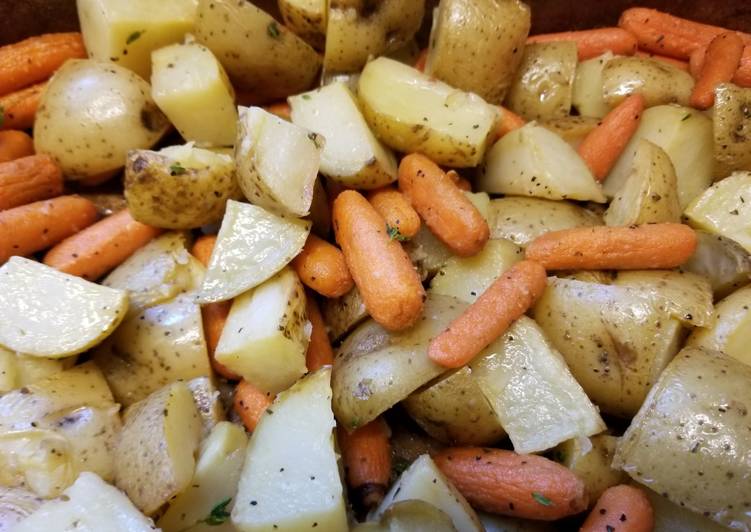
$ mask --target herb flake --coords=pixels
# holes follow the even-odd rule
[[[186,169],[178,162],[174,163],[169,167],[171,175],[175,176],[176,175],[181,175],[186,173]]]
[[[311,98],[312,97],[308,94],[305,94],[301,95],[302,99],[306,100],[310,100]]]
[[[688,113],[683,117],[682,117],[681,121],[685,121],[691,117],[691,115],[692,114]]]
[[[127,38],[126,41],[126,45],[129,45],[141,37],[146,30],[138,30],[140,31],[135,31],[130,34]]]
[[[230,513],[227,508],[233,498],[227,498],[216,505],[207,517],[198,523],[204,523],[210,526],[217,526],[226,522],[230,518]]]
[[[544,506],[550,506],[553,504],[551,500],[543,495],[537,492],[532,492],[532,496],[535,501]]]
[[[270,37],[276,39],[281,35],[281,33],[277,24],[274,20],[268,24],[267,28],[267,32]]]
[[[408,238],[401,234],[398,228],[386,224],[386,229],[390,240],[396,240],[400,242],[406,241]]]

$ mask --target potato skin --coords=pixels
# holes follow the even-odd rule
[[[613,108],[631,94],[638,92],[644,96],[646,107],[672,103],[683,105],[689,105],[689,98],[694,85],[694,81],[690,74],[672,65],[653,59],[638,57],[617,57],[607,62],[602,71],[603,101]]]
[[[748,111],[751,106],[751,88],[741,88],[729,83],[719,84],[715,89],[715,97],[713,127],[714,134],[715,178],[722,179],[732,172],[739,170],[751,170],[751,118]]]

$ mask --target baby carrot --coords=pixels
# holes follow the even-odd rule
[[[49,156],[45,155],[32,155],[6,162],[0,163],[0,210],[7,209],[27,204],[32,202],[51,198],[61,195],[63,191],[63,177],[60,168]]]
[[[607,530],[615,532],[652,532],[654,525],[654,514],[650,501],[643,491],[635,487],[627,485],[618,485],[609,488],[603,493],[580,529],[580,532],[599,532]]]
[[[344,295],[352,289],[354,283],[349,271],[343,254],[337,247],[311,233],[308,238],[301,252],[292,260],[291,264],[304,284],[326,297],[334,298]]]
[[[406,196],[432,233],[440,240],[455,254],[461,256],[471,256],[481,251],[489,237],[489,227],[483,216],[451,179],[433,161],[421,154],[413,153],[404,157],[398,167],[399,188]]]
[[[640,94],[632,94],[606,115],[598,126],[589,133],[582,141],[577,150],[598,181],[602,181],[606,177],[633,135],[637,128],[644,108],[644,97]]]
[[[272,403],[273,399],[268,392],[263,392],[252,384],[243,379],[236,385],[234,394],[233,407],[241,419],[246,429],[251,432],[255,429],[261,417],[266,410]]]
[[[420,220],[419,216],[402,193],[390,186],[381,188],[368,192],[368,199],[375,209],[385,220],[390,232],[395,232],[397,239],[401,236],[408,239],[414,236],[419,231],[420,225]]]
[[[528,37],[527,43],[565,41],[574,41],[577,45],[578,57],[580,61],[596,57],[608,51],[618,55],[633,55],[637,48],[637,40],[632,34],[622,28],[614,27],[605,27],[596,29],[545,34],[541,34]]]
[[[460,176],[456,171],[452,169],[445,173],[459,189],[463,191],[470,192],[472,191],[472,187],[470,182],[466,179]]]
[[[428,356],[439,365],[451,368],[461,367],[469,362],[483,349],[497,338],[517,319],[525,313],[542,294],[547,284],[546,272],[540,264],[528,260],[524,260],[516,264],[493,282],[489,288],[442,332],[429,343]]]
[[[354,493],[355,500],[366,510],[378,505],[382,500],[388,487],[391,471],[391,450],[389,438],[389,428],[383,419],[380,417],[348,434],[345,429],[339,427],[338,434],[338,441],[344,461],[347,483]]]
[[[36,112],[43,92],[46,86],[46,81],[0,97],[0,108],[2,119],[0,126],[1,129],[28,129],[32,127],[34,122]]]
[[[747,88],[751,87],[751,45],[745,45],[738,67],[731,81],[738,86]],[[706,47],[699,47],[691,54],[689,64],[689,70],[694,78],[698,78],[704,63],[706,51]]]
[[[95,280],[119,265],[136,251],[162,232],[160,229],[143,224],[134,220],[126,209],[101,220],[75,235],[69,237],[48,251],[44,258],[44,263],[68,274],[80,276],[86,279]]]
[[[0,212],[0,265],[14,255],[25,256],[47,248],[80,231],[93,223],[97,217],[96,206],[90,201],[78,196],[62,196],[54,199],[37,202],[6,210]]]
[[[214,371],[223,377],[230,380],[239,380],[240,376],[236,374],[215,359],[214,354],[226,322],[233,301],[224,301],[201,305],[202,320],[204,333],[211,365]],[[216,235],[204,235],[196,240],[191,250],[191,254],[207,267],[217,239]]]
[[[291,119],[291,108],[287,102],[279,102],[267,105],[263,108],[268,112],[271,113],[285,120],[290,121]]]
[[[684,71],[689,71],[689,64],[684,61],[670,57],[640,50],[637,50],[634,56],[651,59],[658,61],[669,64]]]
[[[29,135],[23,131],[13,130],[0,131],[0,163],[14,160],[22,157],[26,157],[34,154],[33,141]]]
[[[347,190],[338,194],[333,207],[333,223],[337,242],[341,247],[348,267],[364,301],[365,306],[375,321],[390,330],[400,330],[410,327],[418,318],[422,310],[425,293],[418,274],[400,243],[387,234],[385,222],[363,195],[355,191]]]
[[[525,125],[525,120],[520,116],[514,113],[510,110],[501,106],[497,106],[500,112],[500,118],[495,129],[495,135],[499,138],[510,132]]]
[[[306,302],[306,314],[312,326],[311,335],[306,354],[306,366],[308,371],[312,372],[323,366],[333,364],[334,354],[327,332],[325,323],[315,299],[309,293]]]
[[[551,521],[581,512],[587,508],[588,502],[584,483],[569,469],[549,459],[535,455],[522,455],[507,450],[470,447],[457,447],[443,450],[433,456],[435,463],[473,507],[487,512],[537,520]]]
[[[690,99],[690,105],[700,109],[706,109],[712,106],[714,102],[714,90],[716,85],[725,82],[731,81],[739,65],[744,47],[742,39],[734,32],[726,32],[715,37],[708,46],[700,73],[692,92]]]
[[[693,229],[685,225],[672,223],[661,223],[622,227],[582,227],[550,232],[542,235],[530,243],[525,252],[527,259],[534,260],[542,264],[548,270],[582,269],[587,270],[612,269],[619,270],[642,269],[670,269],[681,265],[694,253],[697,243],[697,237]]]

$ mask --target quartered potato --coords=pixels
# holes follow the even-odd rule
[[[228,300],[260,284],[278,272],[300,252],[310,231],[310,222],[271,213],[257,206],[230,200],[227,205],[224,217],[199,295],[199,302],[204,303]]]
[[[685,215],[692,226],[712,233],[730,238],[751,252],[751,205],[746,201],[746,197],[751,197],[751,172],[735,172],[730,176],[715,183],[707,189],[686,208]]]
[[[525,43],[531,24],[531,11],[526,4],[518,0],[442,0],[433,16],[433,26],[430,38],[425,72],[457,88],[478,94],[490,103],[501,104],[522,59]],[[472,51],[470,61],[467,55],[468,49]]]
[[[313,91],[289,98],[293,123],[317,134],[322,139],[320,157],[320,171],[329,178],[346,186],[361,188],[377,188],[395,181],[397,177],[397,164],[393,153],[379,142],[370,130],[351,90],[343,83],[335,82]]]
[[[582,159],[571,146],[556,134],[532,122],[503,136],[490,150],[476,182],[478,187],[485,192],[536,197],[555,200],[572,199],[604,203],[606,199],[600,187]]]
[[[240,91],[252,96],[255,104],[285,97],[308,89],[313,83],[321,65],[321,58],[308,44],[267,13],[246,0],[199,0],[194,31],[197,40],[212,51],[227,71],[235,87]]]
[[[506,98],[506,105],[514,112],[529,120],[543,120],[563,117],[569,114],[572,103],[573,89],[577,63],[577,48],[574,42],[558,41],[560,42],[533,43],[525,46],[523,58]]]
[[[572,107],[577,111],[578,115],[586,117],[603,118],[612,108],[603,100],[603,70],[606,64],[613,58],[613,54],[608,51],[600,56],[580,62],[576,68],[572,96]]]
[[[476,95],[458,90],[445,83],[431,78],[415,69],[391,59],[380,57],[366,65],[360,77],[358,94],[364,115],[377,136],[385,143],[395,149],[404,152],[421,152],[438,164],[454,167],[475,167],[482,159],[499,115],[499,110]]]
[[[646,107],[674,103],[687,106],[694,86],[694,79],[689,73],[663,61],[641,57],[616,57],[607,62],[602,71],[602,82],[601,87],[604,103],[610,107],[615,107],[631,94],[640,93],[644,98]]]
[[[751,88],[742,88],[730,83],[722,83],[715,88],[715,101],[713,109],[714,155],[716,161],[715,178],[722,178],[734,171],[741,170],[751,171]]]
[[[10,532],[15,526],[20,521],[31,514],[42,504],[43,500],[31,491],[21,488],[12,488],[0,487],[0,532]]]
[[[327,4],[326,0],[279,0],[278,4],[279,10],[286,26],[296,34],[317,50],[323,50],[325,42],[326,29],[327,23]]]
[[[101,286],[78,277],[63,273],[37,262],[16,256],[0,267],[0,346],[29,355],[53,358],[66,357],[80,353],[96,345],[112,333],[125,316],[128,306],[128,299],[125,291]]]
[[[633,161],[633,170],[622,186],[616,193],[604,216],[605,224],[613,226],[624,226],[637,224],[670,222],[679,224],[681,215],[681,207],[679,201],[676,175],[670,158],[663,149],[646,139],[641,139],[637,145]]]
[[[218,221],[222,216],[227,200],[240,197],[240,191],[235,179],[235,166],[232,157],[188,144],[181,146],[170,146],[157,152],[148,150],[134,150],[128,153],[125,171],[124,192],[131,215],[140,222],[159,227],[173,229],[190,229]]]
[[[561,137],[576,150],[583,140],[599,123],[599,119],[589,116],[567,116],[562,118],[556,118],[540,122],[541,125]]]
[[[547,450],[570,438],[591,436],[602,431],[606,428],[597,410],[569,371],[564,360],[548,341],[534,321],[524,316],[513,323],[507,332],[489,346],[471,362],[472,376],[490,403],[504,429],[508,434],[517,453],[533,453]]]
[[[252,435],[248,445],[231,520],[237,529],[243,532],[275,530],[293,532],[315,528],[332,532],[346,532],[348,528],[342,482],[337,461],[333,433],[335,422],[331,408],[330,368],[325,367],[299,381],[291,388],[281,393],[262,417]]]
[[[126,493],[133,503],[148,516],[154,514],[160,507],[189,486],[194,473],[195,461],[194,454],[199,444],[201,422],[192,394],[184,382],[174,382],[127,408],[123,416],[123,427],[115,452],[115,485]]]
[[[362,300],[362,296],[357,288],[353,286],[353,289],[345,295],[335,299],[326,298],[322,303],[322,312],[325,322],[329,329],[329,335],[332,340],[337,340],[357,326],[369,316],[369,314]]]
[[[102,175],[122,168],[129,150],[151,148],[169,128],[169,122],[151,98],[149,84],[131,71],[110,62],[87,59],[68,61],[55,73],[44,92],[36,114],[34,142],[36,152],[49,154],[60,166],[67,179],[77,180]]]
[[[186,383],[192,394],[201,419],[201,441],[205,439],[216,425],[225,420],[225,411],[221,401],[220,392],[214,384],[211,377],[198,377],[186,382]]]
[[[561,443],[552,451],[552,458],[571,470],[584,482],[590,505],[594,505],[605,490],[609,487],[624,483],[628,478],[626,474],[619,470],[613,468],[612,462],[618,440],[615,436],[604,434],[600,434],[590,437],[577,437]]]
[[[704,515],[727,527],[743,530],[751,527],[751,516],[747,507],[751,477],[751,440],[748,436],[748,409],[751,402],[751,367],[717,352],[686,347],[665,369],[618,445],[613,466],[622,469],[636,481],[663,495],[676,504]]]
[[[732,239],[698,230],[696,234],[698,238],[697,248],[693,256],[681,266],[681,270],[704,276],[710,283],[716,299],[721,299],[737,289],[751,282],[751,258],[746,250]]]
[[[289,213],[298,216],[306,216],[310,210],[322,151],[326,142],[322,136],[280,118],[258,107],[240,108],[240,118],[235,153],[237,180],[246,198],[252,203],[271,210]]]
[[[371,521],[359,524],[352,528],[352,532],[410,532],[416,530],[429,530],[433,532],[457,532],[452,519],[444,512],[433,505],[418,499],[409,499],[394,503],[384,511],[378,522]]]

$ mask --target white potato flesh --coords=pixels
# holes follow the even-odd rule
[[[36,532],[44,530],[87,532],[153,532],[155,529],[152,521],[139,512],[133,504],[122,492],[105,482],[94,473],[80,473],[76,480],[64,493],[64,497],[46,502],[14,528],[14,532]]]
[[[262,283],[278,272],[298,254],[304,245],[311,227],[310,222],[271,213],[260,207],[231,200],[227,204],[225,213],[209,263],[199,296],[200,303],[216,302],[230,299]]]
[[[325,367],[303,379],[288,390],[280,394],[262,417],[252,435],[248,445],[235,504],[231,516],[233,524],[242,532],[275,530],[294,532],[315,527],[330,532],[348,531],[348,527],[342,486],[332,432],[335,424],[331,406],[330,367]]]
[[[15,526],[20,521],[31,514],[42,504],[43,500],[31,491],[21,488],[14,488],[0,487],[0,532],[10,532]]]
[[[392,486],[375,512],[373,517],[378,518],[393,504],[405,500],[421,500],[434,506],[449,516],[458,532],[479,532],[484,530],[475,512],[466,500],[437,467],[429,455],[423,454],[412,463]]]
[[[721,299],[751,282],[751,255],[739,244],[731,239],[700,230],[696,232],[698,239],[697,249],[689,260],[681,266],[680,271],[690,272],[704,277],[709,280],[713,290],[715,300]]]
[[[112,333],[127,313],[128,301],[126,292],[96,284],[75,276],[65,274],[38,262],[20,257],[12,257],[0,270],[0,344],[8,349],[30,355],[53,358],[66,357],[80,353],[96,345]]]
[[[510,241],[501,239],[488,241],[484,248],[479,253],[472,257],[461,257],[451,256],[432,280],[430,286],[431,293],[452,296],[464,301],[472,303],[505,271],[515,263],[522,259],[522,250]]]
[[[670,158],[676,174],[679,200],[682,209],[707,188],[711,182],[714,162],[713,155],[713,137],[712,120],[699,111],[678,105],[660,105],[646,109],[642,115],[639,126],[604,182],[603,190],[608,197],[613,197],[622,187],[631,174],[634,159],[640,140],[645,139],[662,148]]]
[[[28,385],[70,368],[75,362],[77,357],[71,357],[60,359],[43,358],[16,353],[16,386],[20,387]]]
[[[309,213],[313,197],[313,192],[326,139],[320,135],[276,116],[259,107],[239,107],[240,118],[235,153],[237,179],[246,198],[252,203],[271,210],[285,212],[298,216],[305,216]]]
[[[570,145],[556,134],[532,122],[505,135],[490,149],[484,166],[476,183],[478,188],[486,192],[536,197],[555,200],[570,199],[605,203],[606,199],[599,185],[582,159]]]
[[[225,410],[220,397],[220,392],[212,381],[210,376],[195,378],[187,382],[187,384],[192,394],[201,418],[201,440],[205,439],[216,425],[225,420]]]
[[[471,363],[472,375],[491,404],[518,453],[534,453],[547,450],[568,439],[593,435],[603,431],[606,427],[597,410],[569,371],[563,358],[548,341],[537,324],[529,318],[521,317],[510,327],[506,333],[493,343]]]
[[[291,109],[291,118],[294,124],[316,133],[325,139],[320,159],[320,171],[329,178],[345,185],[360,188],[376,188],[391,183],[397,179],[397,164],[393,153],[380,142],[371,131],[360,110],[356,99],[352,92],[344,83],[335,82],[313,91],[288,98]]]
[[[60,166],[67,179],[75,180],[102,175],[123,168],[128,150],[151,148],[169,128],[169,122],[151,98],[149,84],[129,70],[110,62],[87,59],[83,60],[69,60],[54,74],[42,96],[34,124],[34,143],[36,152],[49,154]]]
[[[216,360],[265,392],[277,393],[287,388],[306,373],[305,356],[311,332],[311,326],[305,312],[306,298],[304,288],[296,273],[290,268],[285,268],[278,274],[254,289],[241,295],[234,300],[215,353]]]
[[[248,438],[244,429],[240,426],[225,421],[217,424],[202,443],[193,477],[188,488],[171,501],[167,510],[156,524],[165,532],[180,532],[205,520],[218,505],[230,500],[225,506],[228,512],[231,508],[231,502],[235,497],[245,455]]]
[[[185,34],[192,29],[195,17],[196,7],[196,0],[162,0],[155,2],[148,0],[77,0],[78,14],[84,41],[89,56],[97,60],[114,62],[133,71],[148,81],[151,68],[151,51],[182,40]]]
[[[735,172],[730,176],[714,184],[706,190],[689,205],[685,212],[690,224],[697,228],[732,239],[751,252],[751,206],[746,199],[751,197],[751,172]]]
[[[474,94],[458,90],[443,82],[434,79],[411,67],[391,59],[381,57],[365,65],[358,83],[358,95],[364,116],[378,137],[385,143],[398,151],[423,153],[438,164],[454,167],[474,167],[482,160],[499,115],[498,109]]]
[[[197,43],[177,44],[156,50],[151,57],[153,68],[151,79],[153,99],[187,141],[195,141],[201,145],[218,146],[230,146],[234,144],[237,115],[234,91],[225,71],[217,59],[209,49]]]
[[[701,329],[696,329],[687,340],[687,346],[698,347],[713,350],[721,351],[742,362],[751,365],[751,352],[748,347],[751,341],[751,293],[751,287],[745,287],[734,292],[718,303],[715,307],[714,314],[715,322],[712,327]]]
[[[597,57],[577,63],[572,96],[572,106],[577,110],[579,115],[588,117],[603,118],[610,110],[610,106],[603,101],[603,91],[602,72],[606,63],[613,58],[613,54],[609,51]]]
[[[10,391],[16,387],[17,377],[18,372],[15,353],[0,346],[0,395]]]

